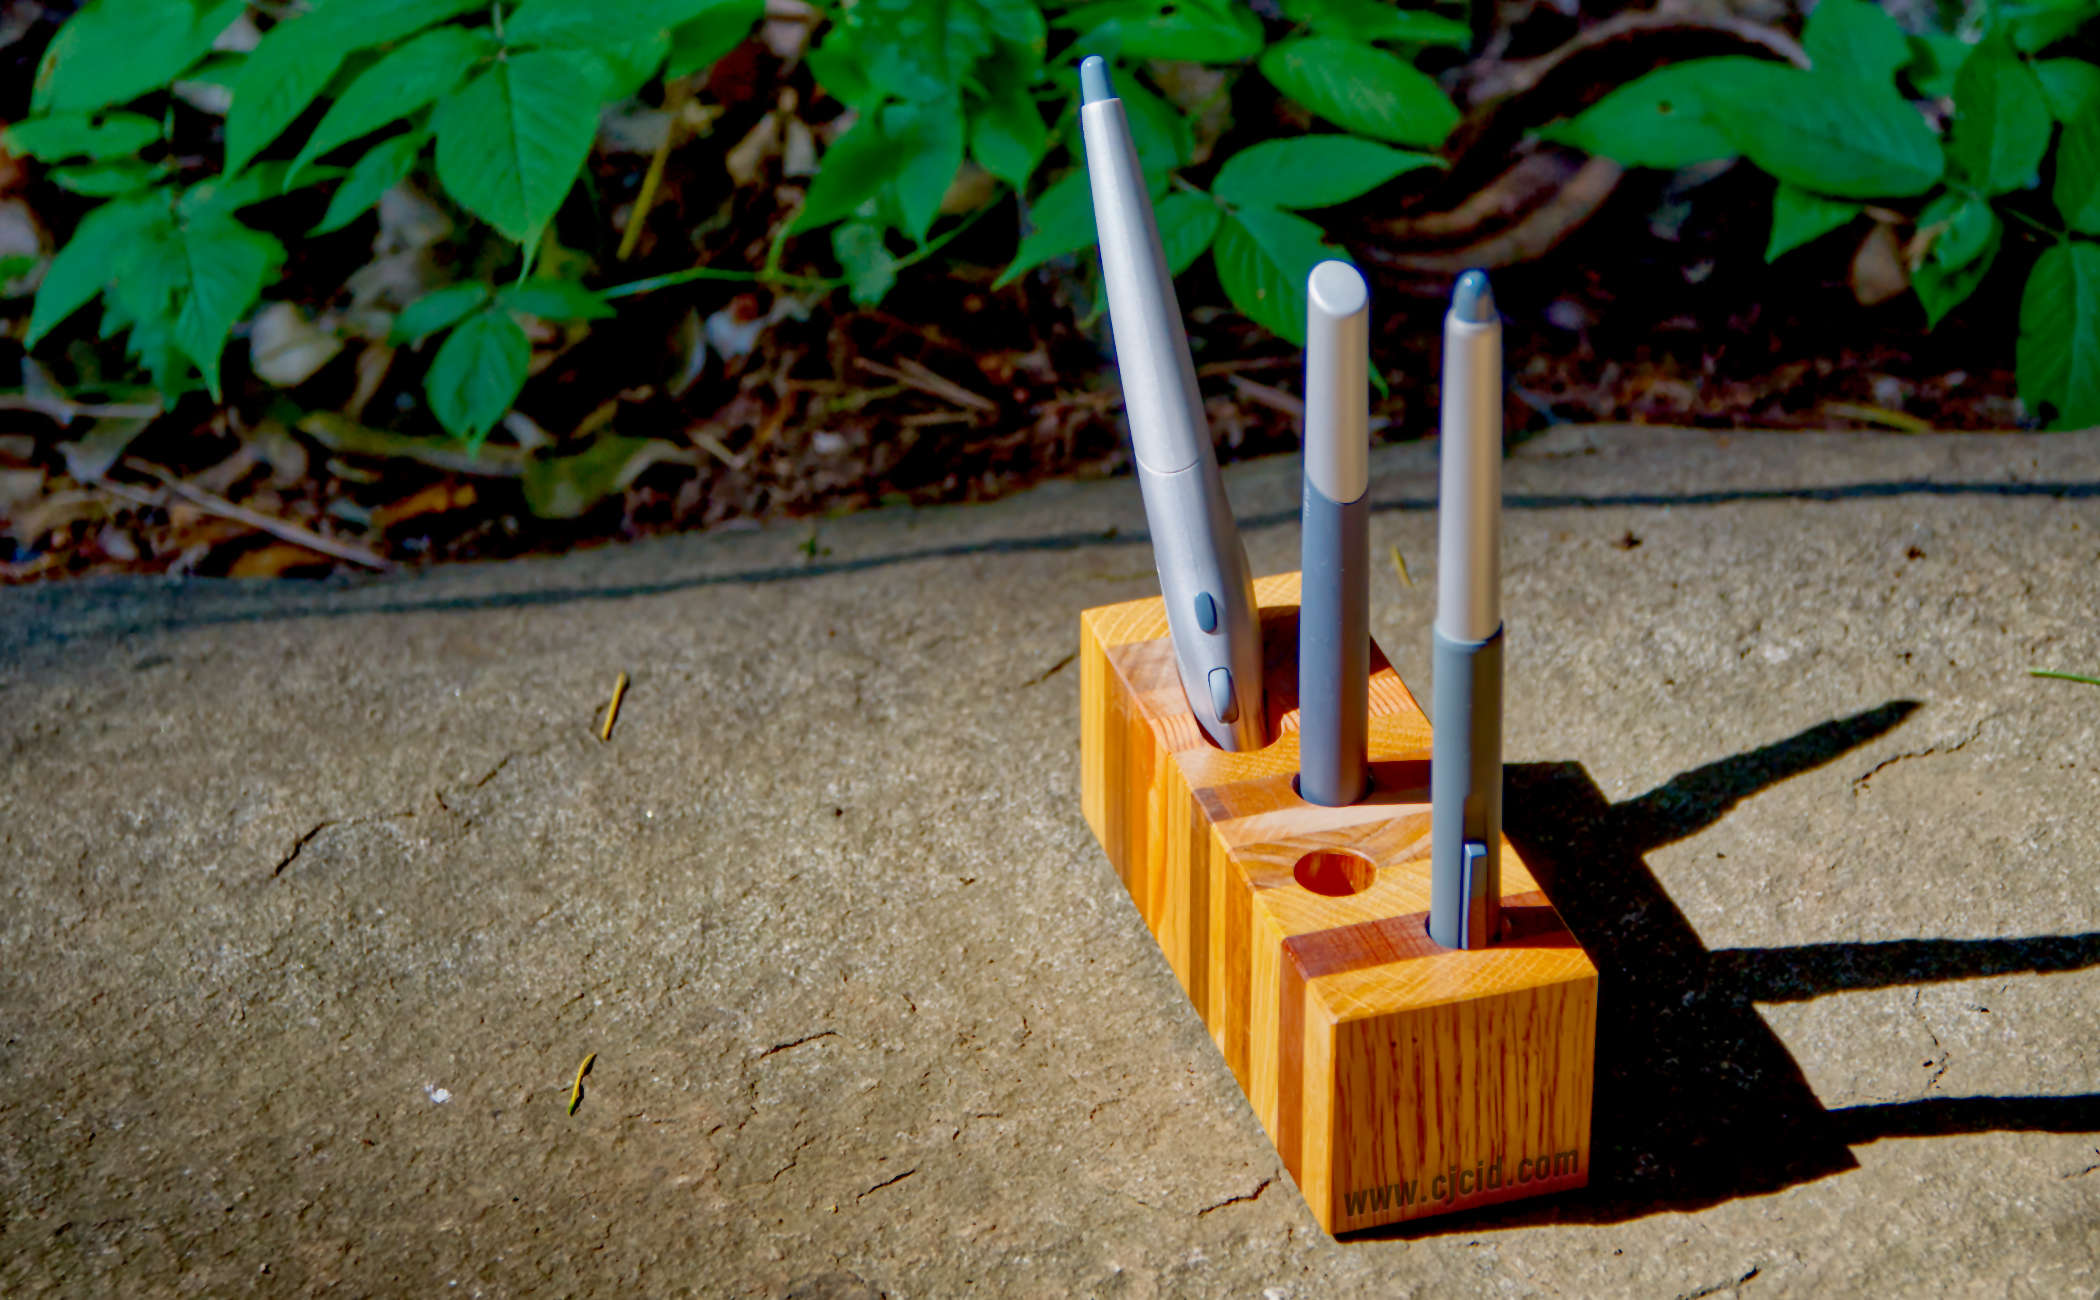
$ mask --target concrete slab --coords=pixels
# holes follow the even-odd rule
[[[1898,438],[1561,429],[1521,447],[1509,464],[1510,822],[1606,973],[1593,1189],[1341,1244],[1320,1235],[1079,817],[1074,645],[1078,610],[1152,588],[1134,483],[1053,485],[996,506],[901,512],[347,585],[101,582],[0,592],[0,1293],[107,1294],[1222,1295],[2086,1294],[2100,1276],[2100,689],[2027,677],[2027,667],[2100,671],[2100,435]],[[1433,447],[1400,447],[1376,459],[1374,546],[1404,552],[1417,586],[1381,572],[1373,630],[1410,683],[1425,688],[1434,573]],[[1294,567],[1296,463],[1272,460],[1228,475],[1257,572]],[[634,678],[611,743],[592,734],[617,671]],[[571,1077],[596,1052],[581,1108],[566,1113]]]

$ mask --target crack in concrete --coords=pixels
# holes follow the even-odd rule
[[[1907,760],[1949,755],[1959,752],[1980,737],[1985,727],[1997,718],[1995,714],[1980,720],[1969,734],[1951,746],[1935,745],[1924,750],[1901,753],[1883,760],[1852,782],[1852,792],[1856,796],[1866,788],[1873,778],[1889,767]]]
[[[363,825],[384,821],[412,818],[417,814],[412,809],[378,814],[326,819],[316,824],[298,838],[289,852],[278,861],[270,873],[272,879],[280,877],[301,855],[305,847],[324,831],[333,827]]]
[[[801,1152],[816,1141],[818,1137],[814,1135],[805,1139],[795,1147],[790,1156],[788,1163],[779,1169],[765,1181],[769,1185],[777,1181],[777,1179],[797,1166]]]
[[[1918,1021],[1932,1040],[1938,1064],[1932,1076],[1927,1082],[1923,1091],[1930,1092],[1945,1074],[1951,1063],[1951,1056],[1944,1048],[1922,1010],[1922,988],[1914,988],[1911,1008]]]
[[[324,831],[332,827],[366,824],[387,820],[412,818],[419,814],[416,808],[381,813],[324,819],[302,834],[287,853],[275,865],[270,874],[273,879],[281,876],[299,857],[307,845]],[[472,825],[472,820],[451,807],[445,797],[448,790],[469,790],[484,788],[517,759],[540,756],[562,742],[555,740],[532,749],[508,751],[483,776],[461,785],[442,786],[433,791],[433,799],[440,811],[459,820],[463,826]]]
[[[781,1052],[827,1037],[837,1037],[835,1031],[826,1030],[816,1032],[794,1040],[774,1045],[758,1055],[755,1059],[762,1060]]]
[[[1721,1282],[1680,1294],[1675,1300],[1698,1300],[1725,1291],[1734,1290],[1743,1286],[1760,1275],[1763,1265],[1751,1267],[1746,1273],[1734,1279]]]
[[[272,879],[280,876],[298,857],[306,846],[323,831],[339,823],[336,819],[328,819],[317,824],[300,836],[289,852],[276,863],[271,872]]]
[[[1076,652],[1065,656],[1047,669],[1041,673],[1022,684],[1022,689],[1026,689],[1042,683],[1072,663],[1076,657]]]
[[[1202,1217],[1230,1205],[1256,1201],[1275,1180],[1273,1176],[1263,1178],[1250,1193],[1231,1197],[1198,1210],[1195,1217]]]
[[[891,1178],[878,1183],[855,1196],[856,1203],[874,1192],[902,1181],[916,1173],[916,1166]]]

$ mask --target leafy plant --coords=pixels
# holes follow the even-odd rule
[[[1177,275],[1209,252],[1228,298],[1239,310],[1279,336],[1302,342],[1305,278],[1313,263],[1342,255],[1316,222],[1296,214],[1353,199],[1412,169],[1440,164],[1432,153],[1459,120],[1456,106],[1406,58],[1428,45],[1464,45],[1468,29],[1436,14],[1395,9],[1377,0],[1286,0],[1283,13],[1297,27],[1282,41],[1268,44],[1261,20],[1238,0],[926,0],[861,0],[840,14],[809,58],[818,83],[856,113],[851,126],[832,143],[789,234],[831,228],[831,244],[857,302],[877,303],[895,281],[897,238],[922,247],[966,156],[1007,187],[1028,194],[1031,229],[997,283],[1004,285],[1048,261],[1093,246],[1096,236],[1077,123],[1076,57],[1097,52],[1110,58],[1141,163],[1154,191],[1162,239]],[[1239,75],[1254,69],[1287,99],[1346,132],[1256,143],[1223,161],[1207,192],[1179,174],[1193,162],[1194,140],[1187,116],[1147,85],[1141,69],[1155,58],[1203,64]],[[1044,54],[1054,37],[1069,56],[1053,64]],[[1060,149],[1064,168],[1044,165]]]
[[[705,67],[750,32],[763,0],[633,0],[614,6],[583,0],[525,0],[507,13],[472,0],[331,0],[277,22],[244,56],[200,63],[247,5],[186,0],[91,0],[56,35],[35,80],[31,118],[7,130],[8,147],[51,164],[57,184],[108,201],[90,211],[48,270],[33,307],[26,341],[33,346],[69,315],[101,296],[104,337],[128,330],[130,348],[166,396],[191,387],[193,366],[214,398],[220,397],[220,356],[234,328],[273,280],[286,255],[281,241],[236,215],[300,187],[335,184],[317,235],[342,228],[408,175],[434,140],[435,175],[445,194],[523,249],[520,283],[496,293],[479,283],[436,292],[404,313],[398,334],[418,340],[449,329],[425,379],[430,408],[449,432],[478,442],[510,406],[525,379],[530,347],[515,315],[577,321],[611,314],[603,298],[569,282],[525,278],[540,237],[581,173],[604,105],[626,97],[659,72],[673,77]],[[169,121],[122,109],[184,77],[216,80],[230,91],[223,172],[203,181],[181,181],[167,159]],[[288,162],[259,160],[321,98],[330,104]],[[347,169],[320,163],[339,150],[351,157]]]
[[[1677,167],[1740,155],[1776,179],[1767,261],[1849,224],[1872,202],[1914,204],[1917,233],[1906,248],[1910,282],[1931,327],[1955,310],[1999,266],[2025,274],[2016,354],[2018,387],[2024,402],[2056,429],[2100,424],[2100,83],[2100,66],[2052,50],[2100,14],[2093,0],[2049,0],[1993,6],[1972,31],[1912,37],[1871,0],[1820,0],[1804,27],[1807,68],[1737,56],[1667,66],[1616,90],[1577,116],[1552,125],[1546,136],[1633,166]],[[1918,110],[1914,96],[1952,105],[1944,135]],[[2005,256],[2014,236],[2024,256]]]
[[[1466,43],[1464,24],[1374,0],[1281,0],[1281,39],[1242,0],[858,0],[826,10],[807,63],[821,88],[852,111],[763,268],[699,267],[597,292],[531,272],[544,235],[581,175],[603,109],[656,78],[704,70],[751,32],[764,0],[518,0],[325,0],[285,11],[256,39],[241,0],[89,0],[58,32],[37,74],[30,118],[7,129],[9,147],[49,164],[55,182],[97,201],[45,273],[26,334],[31,347],[99,297],[104,338],[120,335],[166,397],[201,385],[220,398],[222,351],[285,265],[284,214],[266,207],[299,190],[327,197],[314,237],[345,229],[411,174],[432,176],[440,193],[518,249],[518,282],[501,289],[474,279],[431,292],[397,317],[393,342],[434,349],[423,384],[430,411],[450,435],[477,446],[522,390],[532,355],[522,318],[582,322],[610,314],[609,300],[690,279],[748,279],[806,293],[845,287],[857,303],[879,303],[905,267],[931,256],[975,219],[943,211],[966,162],[1023,198],[1031,228],[1000,284],[1095,242],[1071,66],[1082,52],[1110,56],[1177,273],[1209,254],[1231,303],[1279,336],[1302,338],[1304,279],[1313,262],[1340,254],[1311,212],[1361,196],[1435,158],[1458,110],[1413,61],[1425,48]],[[1254,73],[1325,126],[1313,135],[1260,142],[1200,165],[1192,117],[1152,82],[1154,61],[1210,66],[1219,78],[1209,107],[1224,104],[1235,79]],[[223,165],[212,175],[176,155],[167,92],[179,83],[216,88],[226,98]],[[781,270],[786,238],[822,231],[845,275],[833,282]]]

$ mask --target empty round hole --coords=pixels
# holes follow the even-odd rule
[[[1320,850],[1305,855],[1295,865],[1294,874],[1298,884],[1315,893],[1332,897],[1343,897],[1363,892],[1371,886],[1375,878],[1376,868],[1372,862],[1363,856],[1344,850]]]

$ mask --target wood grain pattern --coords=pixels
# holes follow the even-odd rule
[[[1269,747],[1229,754],[1210,744],[1186,707],[1158,598],[1086,610],[1080,641],[1085,816],[1323,1228],[1342,1232],[1577,1187],[1587,1182],[1597,971],[1506,840],[1503,847],[1504,938],[1486,951],[1444,950],[1427,938],[1430,732],[1426,717],[1374,642],[1371,653],[1371,794],[1351,808],[1318,808],[1297,798],[1296,573],[1256,580],[1265,651]]]

